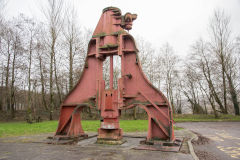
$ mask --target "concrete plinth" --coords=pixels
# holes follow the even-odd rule
[[[121,140],[117,140],[111,139],[113,140],[109,139],[104,139],[98,138],[96,142],[96,143],[101,144],[116,145],[120,145],[126,142],[126,140],[122,139]]]

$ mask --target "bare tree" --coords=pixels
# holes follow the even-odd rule
[[[202,114],[203,112],[203,108],[201,104],[200,103],[200,91],[198,86],[198,82],[197,75],[192,65],[186,64],[186,67],[184,75],[184,81],[183,83],[184,87],[182,87],[182,90],[184,94],[187,98],[188,101],[191,105],[191,107],[193,114]]]
[[[61,103],[61,97],[60,88],[58,82],[57,72],[56,67],[56,48],[57,40],[61,31],[62,31],[63,17],[63,13],[64,1],[62,0],[56,1],[58,0],[48,0],[47,6],[41,10],[44,13],[46,20],[48,24],[47,26],[48,30],[48,38],[47,42],[50,54],[50,68],[49,75],[50,99],[50,106],[49,108],[50,112],[49,119],[52,120],[52,113],[54,108],[54,98],[53,81],[53,77],[55,74],[55,79],[59,100]]]
[[[15,116],[15,107],[14,109],[15,101],[15,93],[16,89],[15,85],[16,73],[16,65],[17,57],[21,54],[23,49],[21,45],[21,36],[22,30],[20,22],[18,24],[18,22],[12,27],[14,27],[13,34],[12,51],[13,49],[12,66],[11,77],[10,94],[10,103],[11,117],[14,118]]]
[[[46,70],[46,63],[43,62],[46,62],[46,58],[43,56],[45,56],[44,52],[46,52],[46,48],[44,44],[44,40],[43,42],[41,35],[43,34],[39,34],[38,40],[40,41],[37,42],[36,49],[36,58],[38,61],[38,67],[40,75],[41,92],[41,97],[43,104],[45,110],[47,111],[51,110],[48,107],[47,101],[46,98],[46,79],[45,77],[47,68]],[[39,32],[42,33],[44,33],[44,31]]]
[[[211,36],[212,39],[210,43],[212,52],[216,55],[217,59],[217,61],[221,67],[222,80],[223,92],[224,104],[224,108],[223,112],[228,114],[227,101],[227,92],[226,79],[228,80],[229,86],[229,90],[232,98],[232,102],[235,110],[235,114],[239,116],[239,107],[237,99],[237,95],[233,81],[232,77],[233,69],[232,71],[235,62],[232,56],[233,48],[233,44],[231,40],[230,17],[226,15],[224,11],[222,10],[215,10],[214,15],[210,22],[210,26]]]
[[[209,51],[209,44],[200,39],[192,46],[192,53],[191,57],[193,61],[193,65],[195,70],[196,75],[198,71],[198,79],[201,80],[201,77],[204,77],[205,81],[206,80],[210,95],[208,99],[212,107],[214,113],[216,118],[218,116],[216,111],[217,111],[214,103],[212,100],[213,97],[219,106],[221,110],[221,112],[224,112],[224,108],[221,100],[218,93],[217,94],[216,88],[214,84],[213,78],[215,74],[214,72],[216,69],[216,67],[213,55]],[[208,93],[207,89],[204,88],[201,82],[197,83],[200,85],[200,89],[202,89],[206,92],[204,93]]]
[[[6,50],[7,59],[7,63],[5,69],[6,70],[5,75],[5,86],[6,92],[5,90],[6,98],[7,108],[5,109],[10,110],[10,104],[9,87],[9,80],[10,72],[9,74],[11,59],[11,55],[10,51],[13,38],[13,33],[12,29],[11,29],[7,26],[6,28],[5,26],[2,36],[5,42]]]
[[[26,59],[28,60],[26,60],[28,64],[28,69],[27,67],[28,73],[28,79],[27,77],[28,85],[28,97],[27,102],[28,112],[27,110],[28,116],[28,122],[32,123],[33,115],[33,107],[34,105],[32,103],[32,69],[33,57],[33,53],[35,49],[35,45],[38,32],[38,29],[36,23],[31,19],[27,18],[23,16],[21,21],[23,21],[25,36],[24,35],[26,41],[25,45],[27,46],[26,51],[27,54]]]
[[[179,62],[179,58],[175,55],[173,48],[171,47],[169,43],[165,43],[160,49],[160,53],[159,54],[160,58],[160,62],[156,62],[158,65],[159,63],[161,64],[161,68],[160,69],[162,70],[163,76],[165,82],[165,86],[167,97],[169,100],[171,104],[172,110],[173,108],[173,114],[176,111],[174,101],[174,91],[176,91],[175,88],[180,81],[179,80],[177,77],[178,77],[177,63]]]
[[[78,20],[77,14],[73,6],[72,5],[66,14],[67,14],[67,18],[65,20],[65,25],[63,33],[65,39],[63,42],[67,49],[66,49],[68,53],[67,55],[67,59],[69,59],[68,65],[69,64],[68,68],[69,72],[68,74],[69,80],[69,90],[73,90],[72,89],[74,85],[74,77],[73,72],[76,67],[75,66],[75,58],[77,58],[77,64],[81,63],[83,62],[79,62],[81,54],[83,57],[84,55],[85,50],[83,50],[84,44],[82,34],[80,30],[80,28],[77,24],[77,18]]]

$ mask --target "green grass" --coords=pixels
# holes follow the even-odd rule
[[[45,122],[29,124],[25,122],[12,122],[0,123],[0,137],[10,137],[14,136],[31,135],[45,133],[55,132],[57,127],[58,122],[56,121],[43,121]],[[120,126],[123,130],[125,132],[138,132],[147,131],[148,127],[148,121],[146,120],[121,120],[120,122]],[[100,125],[100,121],[98,120],[82,120],[82,126],[85,132],[86,131],[97,131]],[[176,131],[177,130],[182,128],[175,127]]]
[[[228,115],[220,115],[220,117],[219,118],[215,118],[214,115],[200,115],[184,114],[179,115],[181,114],[177,115],[174,115],[174,121],[177,122],[217,122],[228,121],[232,122],[236,121],[240,121],[240,116]]]
[[[54,132],[54,127],[56,130],[57,122],[58,121],[47,121],[45,122],[29,124],[25,122],[12,122],[0,123],[0,137],[18,136],[24,135],[28,135],[44,133]]]
[[[146,120],[121,120],[120,123],[120,127],[124,130],[122,131],[128,132],[143,131],[147,131],[148,127],[148,121]]]
[[[0,123],[0,137],[10,137],[14,136],[31,135],[45,133],[55,132],[57,127],[58,122],[56,121],[43,121],[45,122],[29,124],[25,122],[8,122]],[[201,122],[199,121],[205,122],[226,121],[240,121],[240,116],[226,115],[221,115],[219,119],[215,119],[213,115],[174,115],[174,121],[177,122]],[[138,131],[140,132],[147,131],[148,127],[148,121],[146,120],[120,120],[120,126],[123,130],[125,132],[134,132]],[[97,131],[100,125],[100,121],[98,120],[82,120],[82,124],[84,131]],[[176,127],[173,129],[178,130],[182,128],[180,128]]]

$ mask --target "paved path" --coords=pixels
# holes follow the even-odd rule
[[[240,159],[240,122],[187,122],[183,123],[177,123],[176,125],[190,130],[201,134],[202,135],[210,139],[209,143],[207,143],[203,145],[194,145],[194,148],[197,154],[202,154],[202,157],[198,157],[201,159],[210,159],[229,160],[233,160]],[[205,158],[204,154],[205,152],[206,156]]]
[[[76,160],[74,159],[83,160],[160,160],[192,160],[191,154],[183,152],[176,153],[170,152],[153,151],[141,150],[137,150],[131,149],[135,146],[139,145],[139,141],[144,139],[142,138],[132,138],[124,137],[128,141],[121,145],[105,145],[95,144],[96,140],[96,137],[89,139],[81,141],[77,144],[73,145],[59,145],[45,144],[41,142],[48,136],[53,135],[53,133],[49,135],[21,136],[22,137],[0,138],[0,160],[67,160]],[[187,130],[176,131],[176,136],[183,137],[187,136],[191,137],[192,133]],[[136,136],[137,135],[146,135],[146,133],[139,132],[137,133],[127,134]]]

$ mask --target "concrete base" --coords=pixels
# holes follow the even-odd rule
[[[89,138],[88,137],[88,135],[87,134],[83,134],[83,135],[76,136],[70,137],[72,136],[67,136],[57,135],[52,137],[52,136],[47,137],[47,139],[46,143],[49,144],[72,144],[81,140]]]
[[[123,139],[119,140],[116,140],[112,139],[114,140],[108,139],[106,139],[98,138],[96,142],[97,144],[101,144],[116,145],[120,145],[126,142],[127,141]]]
[[[155,140],[149,141],[145,140],[141,141],[140,142],[141,145],[138,146],[133,149],[140,150],[147,150],[158,151],[175,152],[179,152],[180,148],[182,144],[183,138],[180,138],[176,139],[176,140],[172,142],[161,140]]]

